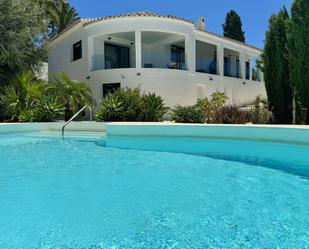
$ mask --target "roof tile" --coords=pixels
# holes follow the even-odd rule
[[[51,38],[49,41],[50,42],[54,40],[60,36],[68,30],[79,23],[82,23],[83,27],[97,22],[102,21],[120,18],[133,17],[154,17],[172,19],[188,23],[194,25],[196,24],[191,20],[171,15],[163,15],[147,11],[143,11],[141,12],[135,12],[123,14],[107,16],[103,17],[93,18],[82,18],[78,20],[71,25],[69,26],[57,35]],[[261,49],[239,41],[211,32],[206,30],[202,30],[195,27],[196,29],[197,30],[208,34],[234,42],[251,48],[254,49],[262,51]]]

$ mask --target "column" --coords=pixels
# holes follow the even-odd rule
[[[196,41],[194,36],[192,35],[188,35],[185,39],[185,59],[186,69],[187,69],[192,73],[194,73],[196,70]]]
[[[136,63],[136,67],[137,69],[141,69],[142,67],[142,54],[141,56],[142,49],[142,45],[141,32],[140,30],[136,30],[135,33],[135,53]]]
[[[224,48],[222,44],[218,44],[217,47],[217,74],[221,76],[224,76]]]
[[[88,68],[89,72],[93,71],[94,69],[94,63],[93,59],[94,53],[94,41],[92,37],[88,38],[88,52],[87,50],[88,54]]]
[[[105,41],[102,41],[101,55],[100,62],[102,64],[100,64],[103,69],[107,69],[105,67]]]

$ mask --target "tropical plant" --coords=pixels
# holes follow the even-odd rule
[[[166,113],[167,109],[164,105],[163,99],[155,94],[151,93],[147,94],[142,94],[139,88],[121,88],[103,98],[101,102],[101,109],[97,112],[96,116],[99,121],[158,121],[162,120],[163,115]]]
[[[22,73],[15,78],[9,86],[4,87],[4,91],[0,96],[0,102],[4,107],[6,112],[6,116],[9,116],[12,121],[28,122],[39,121],[52,121],[58,118],[62,118],[64,113],[64,109],[63,105],[59,100],[54,94],[50,87],[47,83],[37,80],[34,76],[31,71],[27,71]]]
[[[59,118],[63,118],[64,113],[65,109],[63,105],[58,97],[52,94],[43,94],[43,96],[36,102],[35,109],[36,110],[38,115],[37,117],[37,121],[44,122],[50,122],[55,120]]]
[[[211,94],[210,98],[199,99],[197,102],[197,106],[199,107],[203,114],[203,121],[206,123],[214,123],[216,122],[216,118],[218,115],[220,111],[226,103],[228,99],[228,98],[223,92],[217,91]]]
[[[243,42],[245,42],[245,35],[244,37],[245,32],[242,29],[242,22],[240,16],[233,10],[232,10],[226,14],[225,24],[222,25],[223,29],[223,35],[226,37]]]
[[[286,26],[289,19],[289,15],[286,9],[284,7],[279,13],[272,16],[269,21],[269,29],[266,34],[265,47],[262,56],[263,62],[263,66],[265,85],[268,97],[269,105],[274,114],[275,122],[282,123],[292,123],[292,110],[293,96],[289,71],[289,66],[287,44],[287,37]]]
[[[123,121],[124,119],[124,104],[120,98],[115,94],[109,94],[104,98],[102,99],[101,104],[101,109],[96,113],[96,117],[98,121]]]
[[[199,106],[195,105],[188,106],[184,106],[176,105],[172,110],[172,120],[178,123],[203,123],[203,114]]]
[[[44,11],[40,7],[38,4],[31,0],[1,0],[0,3],[0,86],[7,85],[9,84],[15,75],[27,70],[34,70],[40,67],[42,61],[47,60],[47,52],[44,44],[47,38],[47,25],[45,21]]]
[[[39,99],[42,95],[42,91],[44,87],[43,83],[36,81],[34,76],[31,71],[26,71],[18,75],[13,80],[9,86],[4,87],[4,90],[0,97],[1,101],[6,108],[7,113],[10,115],[12,120],[18,120],[18,116],[24,110],[29,110],[34,106],[35,99]]]
[[[309,57],[309,27],[309,0],[294,0],[291,10],[291,16],[290,20],[287,25],[288,29],[288,45],[289,57],[290,79],[292,83],[296,102],[300,102],[303,108],[297,108],[302,112],[306,112],[306,122],[309,123]]]
[[[147,93],[149,94],[144,94],[141,99],[143,108],[142,107],[141,120],[144,121],[161,121],[163,117],[163,116],[168,110],[168,108],[164,106],[164,101],[161,96],[159,96],[154,93]]]
[[[58,118],[63,118],[64,112],[64,107],[62,103],[61,104],[57,98],[58,97],[47,95],[43,95],[43,98],[34,100],[32,107],[28,109],[26,108],[22,109],[18,116],[18,121],[21,122],[50,122],[55,120]]]
[[[68,75],[63,72],[50,77],[53,85],[54,90],[60,101],[64,104],[65,108],[65,120],[70,119],[72,115],[85,105],[93,106],[94,101],[91,92],[91,88],[86,83],[82,82],[78,82],[71,79]]]
[[[46,0],[45,2],[47,14],[50,19],[50,25],[49,23],[50,32],[50,36],[54,36],[54,35],[58,34],[71,25],[79,19],[79,16],[75,8],[70,5],[67,1],[61,0],[56,1],[54,0]]]

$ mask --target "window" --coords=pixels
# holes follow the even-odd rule
[[[171,68],[176,69],[185,69],[185,49],[181,47],[175,46],[171,46]]]
[[[212,74],[217,74],[217,61],[215,58],[209,65],[209,73]]]
[[[230,76],[230,71],[229,68],[230,70],[229,62],[229,58],[228,57],[224,57],[224,76]]]
[[[250,62],[246,61],[246,79],[249,80],[250,78]]]
[[[80,41],[74,44],[73,45],[73,61],[74,61],[78,60],[82,58],[82,41]]]
[[[129,49],[130,48],[112,44],[105,44],[105,67],[106,69],[119,68],[130,68],[130,56]]]
[[[120,83],[106,83],[108,84],[103,84],[102,87],[103,93],[103,97],[105,97],[108,93],[112,93],[116,91],[116,90],[120,88],[121,84],[120,86]]]
[[[239,78],[240,78],[240,60],[238,59],[236,59],[236,77]]]

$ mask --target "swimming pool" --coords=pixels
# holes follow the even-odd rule
[[[59,133],[47,132],[29,132],[4,135],[0,135],[0,248],[154,248],[309,248],[309,146],[305,144],[285,144],[266,142],[196,138],[141,137],[137,138],[119,136],[104,138],[95,134],[71,135],[62,140]]]

